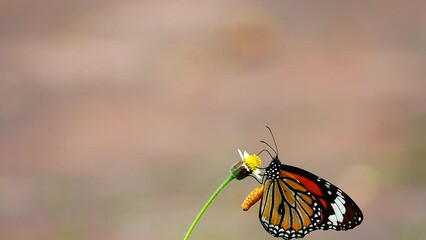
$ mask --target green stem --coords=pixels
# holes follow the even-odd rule
[[[230,175],[219,187],[213,194],[210,198],[205,204],[195,219],[192,223],[186,234],[184,238],[184,240],[188,240],[190,236],[196,225],[206,210],[212,202],[217,196],[225,187],[225,186],[235,178],[234,175]]]

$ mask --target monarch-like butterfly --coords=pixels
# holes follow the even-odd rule
[[[363,215],[360,209],[352,199],[339,188],[327,181],[305,170],[292,166],[282,164],[278,157],[278,152],[273,134],[270,128],[268,127],[273,139],[275,145],[275,149],[262,140],[267,145],[274,151],[275,155],[269,165],[263,174],[261,185],[255,189],[250,193],[242,204],[243,210],[247,210],[260,199],[259,220],[267,232],[276,237],[281,237],[284,239],[301,238],[310,232],[316,230],[326,230],[331,229],[339,231],[352,229],[360,224],[363,220]]]

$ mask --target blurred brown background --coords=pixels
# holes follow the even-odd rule
[[[100,239],[105,240],[182,239],[191,222],[210,195],[229,174],[229,167],[239,159],[237,147],[255,154],[264,147],[258,140],[271,141],[265,125],[271,126],[274,131],[283,161],[314,172],[338,185],[353,197],[364,211],[365,219],[361,226],[348,232],[318,231],[310,234],[304,239],[424,239],[426,220],[426,146],[426,106],[425,75],[426,37],[426,5],[424,1],[394,1],[342,3],[338,1],[305,2],[261,1],[60,1],[40,0],[28,1],[2,0],[0,6],[0,237],[8,240],[57,239]],[[257,217],[258,205],[248,212],[241,211],[240,204],[250,190],[258,185],[253,179],[246,179],[229,185],[207,211],[194,232],[192,239],[275,239],[263,230]],[[264,154],[264,166],[271,160]]]

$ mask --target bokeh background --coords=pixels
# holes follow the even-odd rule
[[[425,82],[426,30],[426,5],[424,1],[362,1],[351,2],[329,1],[103,1],[1,0],[0,9],[0,238],[5,240],[64,239],[140,240],[145,239],[182,239],[191,222],[210,195],[229,174],[229,167],[239,159],[237,147],[255,153],[264,148],[260,140],[272,141],[265,125],[271,126],[276,136],[281,158],[285,163],[309,170],[338,185],[353,197],[364,211],[365,219],[362,225],[348,232],[318,231],[310,234],[304,239],[424,239],[426,220],[426,90]],[[208,210],[193,233],[192,239],[275,239],[263,230],[257,216],[258,206],[245,213],[239,206],[247,194],[258,185],[252,178],[229,184]],[[264,165],[269,163],[268,155],[263,155]]]

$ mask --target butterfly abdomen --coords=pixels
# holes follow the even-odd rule
[[[259,186],[250,192],[245,199],[241,206],[245,212],[246,211],[249,210],[251,206],[252,206],[262,198],[263,194],[263,185],[259,185]]]

